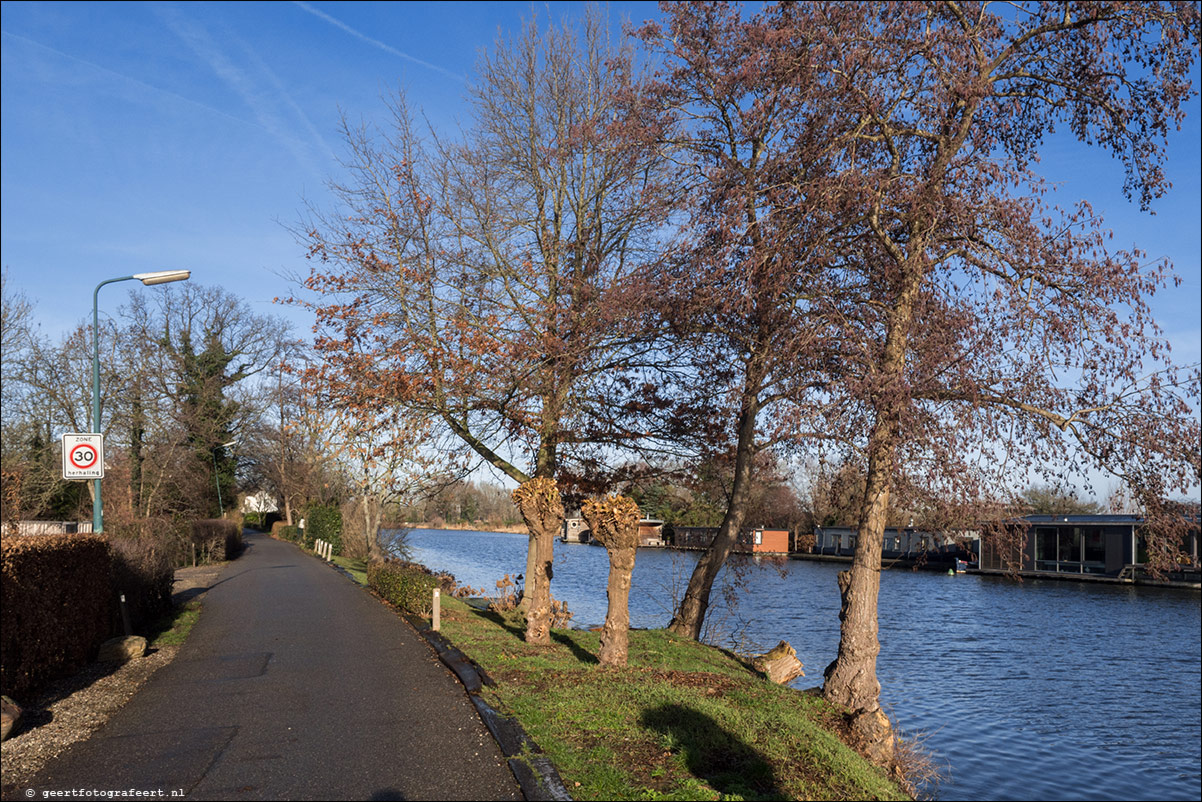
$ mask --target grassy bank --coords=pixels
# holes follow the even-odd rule
[[[339,556],[334,556],[332,560],[334,564],[338,565],[347,571],[357,583],[367,586],[366,567],[366,560],[362,558],[355,559]]]
[[[515,716],[554,762],[574,798],[585,799],[908,799],[904,792],[833,734],[839,718],[820,698],[770,683],[729,653],[680,638],[661,630],[630,632],[630,665],[624,669],[601,668],[596,661],[599,633],[571,630],[556,630],[552,647],[532,647],[523,641],[524,626],[521,617],[478,610],[456,599],[443,599],[442,632],[496,682],[482,692],[494,706]]]

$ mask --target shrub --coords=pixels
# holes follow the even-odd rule
[[[3,693],[14,696],[87,662],[110,633],[112,606],[110,549],[103,535],[43,535],[0,538],[2,561],[0,629],[0,687]]]
[[[341,511],[337,506],[321,505],[311,505],[306,511],[305,544],[306,548],[312,548],[314,540],[320,539],[333,545],[334,554],[338,555],[342,554],[342,532],[343,524]]]
[[[394,560],[369,562],[367,569],[368,585],[384,599],[402,609],[420,615],[429,615],[432,611],[432,591],[443,584],[442,579],[423,567]]]
[[[198,560],[201,564],[232,559],[240,553],[242,546],[241,527],[232,521],[221,519],[202,519],[192,523],[192,543],[197,549]]]
[[[134,631],[144,631],[171,608],[174,572],[172,555],[174,545],[167,536],[152,536],[138,537],[110,536],[109,541],[112,564],[111,578],[112,586],[111,596],[115,600],[113,630],[123,634],[123,623],[120,617],[119,599],[124,594],[126,601],[126,608]]]
[[[285,524],[282,522],[278,522],[273,526],[272,535],[278,539],[293,542],[300,542],[300,530],[295,526]]]

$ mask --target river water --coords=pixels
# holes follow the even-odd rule
[[[1199,800],[1202,796],[1202,606],[1196,591],[1035,580],[1019,584],[1000,578],[894,569],[881,573],[879,676],[885,708],[903,735],[920,740],[944,771],[943,780],[923,792],[938,799],[991,800]],[[766,650],[783,638],[793,644],[809,675],[794,682],[799,689],[821,684],[823,669],[837,654],[839,597],[835,578],[842,565],[790,560],[780,566],[747,560],[744,571],[723,573],[719,584],[742,572],[743,588],[733,609],[718,601],[710,616],[710,642]],[[492,590],[500,576],[524,572],[527,539],[525,535],[417,529],[408,538],[416,562],[453,573],[460,583]],[[605,620],[608,561],[604,548],[556,542],[552,594],[569,605],[575,626],[598,626]],[[662,627],[669,621],[672,597],[680,595],[697,556],[693,553],[645,549],[638,552],[630,600],[632,627]]]

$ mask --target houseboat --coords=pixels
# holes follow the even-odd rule
[[[755,554],[787,554],[789,550],[789,531],[785,529],[749,528],[740,532],[732,551],[736,553]],[[701,550],[708,549],[719,531],[719,527],[674,526],[670,541],[673,548],[689,550]]]
[[[639,548],[663,548],[666,544],[663,537],[664,521],[650,518],[644,518],[639,521]],[[565,518],[560,541],[566,543],[572,543],[589,544],[594,542],[586,521],[581,517]]]
[[[981,573],[1016,573],[1021,576],[1085,579],[1118,582],[1152,582],[1142,574],[1147,558],[1142,531],[1145,523],[1143,517],[1132,515],[1029,515],[1010,522],[1010,526],[1018,529],[1018,537],[1007,537],[1005,545],[1000,544],[997,536],[985,535],[982,546],[980,568]],[[1201,588],[1199,569],[1199,526],[1195,515],[1179,555],[1179,568],[1166,579],[1155,582]]]
[[[956,569],[957,564],[976,567],[979,550],[980,533],[976,531],[936,532],[909,527],[886,528],[883,535],[882,560],[929,565],[933,567]],[[854,527],[834,526],[815,528],[812,554],[833,559],[849,560],[854,554],[858,539],[858,529]],[[802,559],[807,555],[798,554]]]

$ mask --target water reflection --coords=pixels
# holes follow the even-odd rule
[[[1197,592],[1035,580],[1019,585],[997,578],[890,570],[881,574],[879,674],[883,703],[904,733],[920,736],[951,773],[936,795],[950,799],[1198,799],[1202,782],[1202,701],[1200,675],[1202,620]],[[793,644],[809,675],[794,682],[797,687],[815,686],[837,649],[839,598],[834,576],[842,566],[789,560],[781,571],[769,565],[753,571],[733,610],[716,592],[709,637],[728,647],[733,639],[745,648],[768,648],[782,638]],[[409,538],[417,561],[454,574],[461,583],[491,589],[503,573],[517,574],[525,570],[525,535],[415,529]],[[666,624],[696,560],[692,553],[640,550],[630,596],[632,627],[657,627]],[[577,626],[598,626],[605,620],[607,559],[601,547],[556,544],[554,596],[567,602]]]

